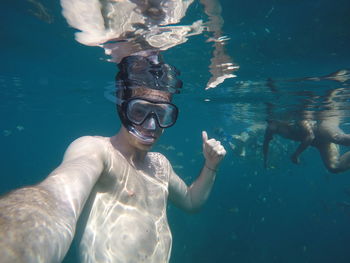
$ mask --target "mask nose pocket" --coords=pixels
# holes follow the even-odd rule
[[[155,117],[153,112],[144,122],[142,125],[142,127],[148,130],[155,130],[156,128],[156,119],[155,121],[156,115]]]

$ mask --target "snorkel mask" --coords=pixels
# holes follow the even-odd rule
[[[132,124],[137,125],[143,125],[147,119],[151,117],[155,120],[160,128],[166,128],[170,127],[175,124],[176,120],[177,120],[178,110],[177,106],[169,102],[152,100],[147,99],[140,97],[133,97],[122,103],[122,109],[125,113],[126,117]]]
[[[182,81],[178,79],[179,72],[172,66],[164,63],[156,52],[155,53],[147,57],[136,55],[125,57],[118,65],[119,71],[116,77],[116,89],[117,107],[119,116],[123,125],[129,132],[145,142],[151,142],[152,140],[142,135],[138,130],[136,126],[143,125],[148,119],[153,118],[153,120],[160,128],[167,128],[173,125],[176,121],[178,114],[178,108],[173,104],[166,101],[156,101],[147,99],[140,97],[133,97],[133,90],[138,88],[158,90],[169,93],[169,97],[175,93],[179,93],[182,86]]]

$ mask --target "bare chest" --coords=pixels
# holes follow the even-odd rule
[[[168,176],[165,168],[161,161],[154,157],[149,157],[147,163],[143,169],[137,169],[124,160],[115,160],[115,161],[107,173],[103,175],[96,185],[96,193],[102,196],[109,202],[120,205],[136,207],[141,210],[144,209],[149,213],[151,212],[157,214],[157,210],[161,210],[166,205],[168,194]]]
[[[112,258],[107,258],[115,262],[166,262],[169,256],[171,244],[171,233],[168,224],[166,214],[166,209],[168,194],[168,183],[167,176],[165,171],[156,160],[152,161],[149,168],[144,170],[138,170],[133,167],[122,159],[116,159],[112,163],[110,168],[100,179],[96,185],[93,192],[88,209],[89,213],[84,233],[81,244],[81,250],[83,257],[86,256],[90,260],[82,260],[87,262],[96,257],[91,251],[99,252],[103,258],[112,257],[107,251],[113,250],[115,254]]]

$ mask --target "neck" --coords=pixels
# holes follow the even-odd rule
[[[111,142],[114,148],[116,148],[129,162],[131,164],[136,167],[141,167],[144,162],[146,155],[148,151],[137,148],[132,142],[135,140],[131,134],[123,127],[122,127],[118,133],[115,136],[111,137]]]

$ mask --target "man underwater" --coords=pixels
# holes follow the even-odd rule
[[[171,101],[173,93],[178,93],[183,83],[177,79],[178,72],[172,66],[165,64],[157,54],[146,57],[134,55],[124,58],[119,64],[119,72],[117,76],[117,106],[122,125],[118,133],[112,137],[86,136],[77,139],[67,149],[62,162],[44,181],[34,186],[25,187],[11,192],[0,199],[0,246],[1,262],[61,262],[69,248],[75,233],[77,222],[80,216],[79,230],[81,229],[80,253],[82,262],[168,262],[170,257],[172,238],[167,220],[166,211],[168,197],[177,206],[189,212],[197,211],[207,199],[214,183],[217,169],[226,152],[220,142],[214,139],[208,139],[207,132],[202,132],[203,148],[205,162],[198,178],[188,187],[174,171],[166,157],[159,153],[149,152],[165,129],[175,124],[179,110]]]

